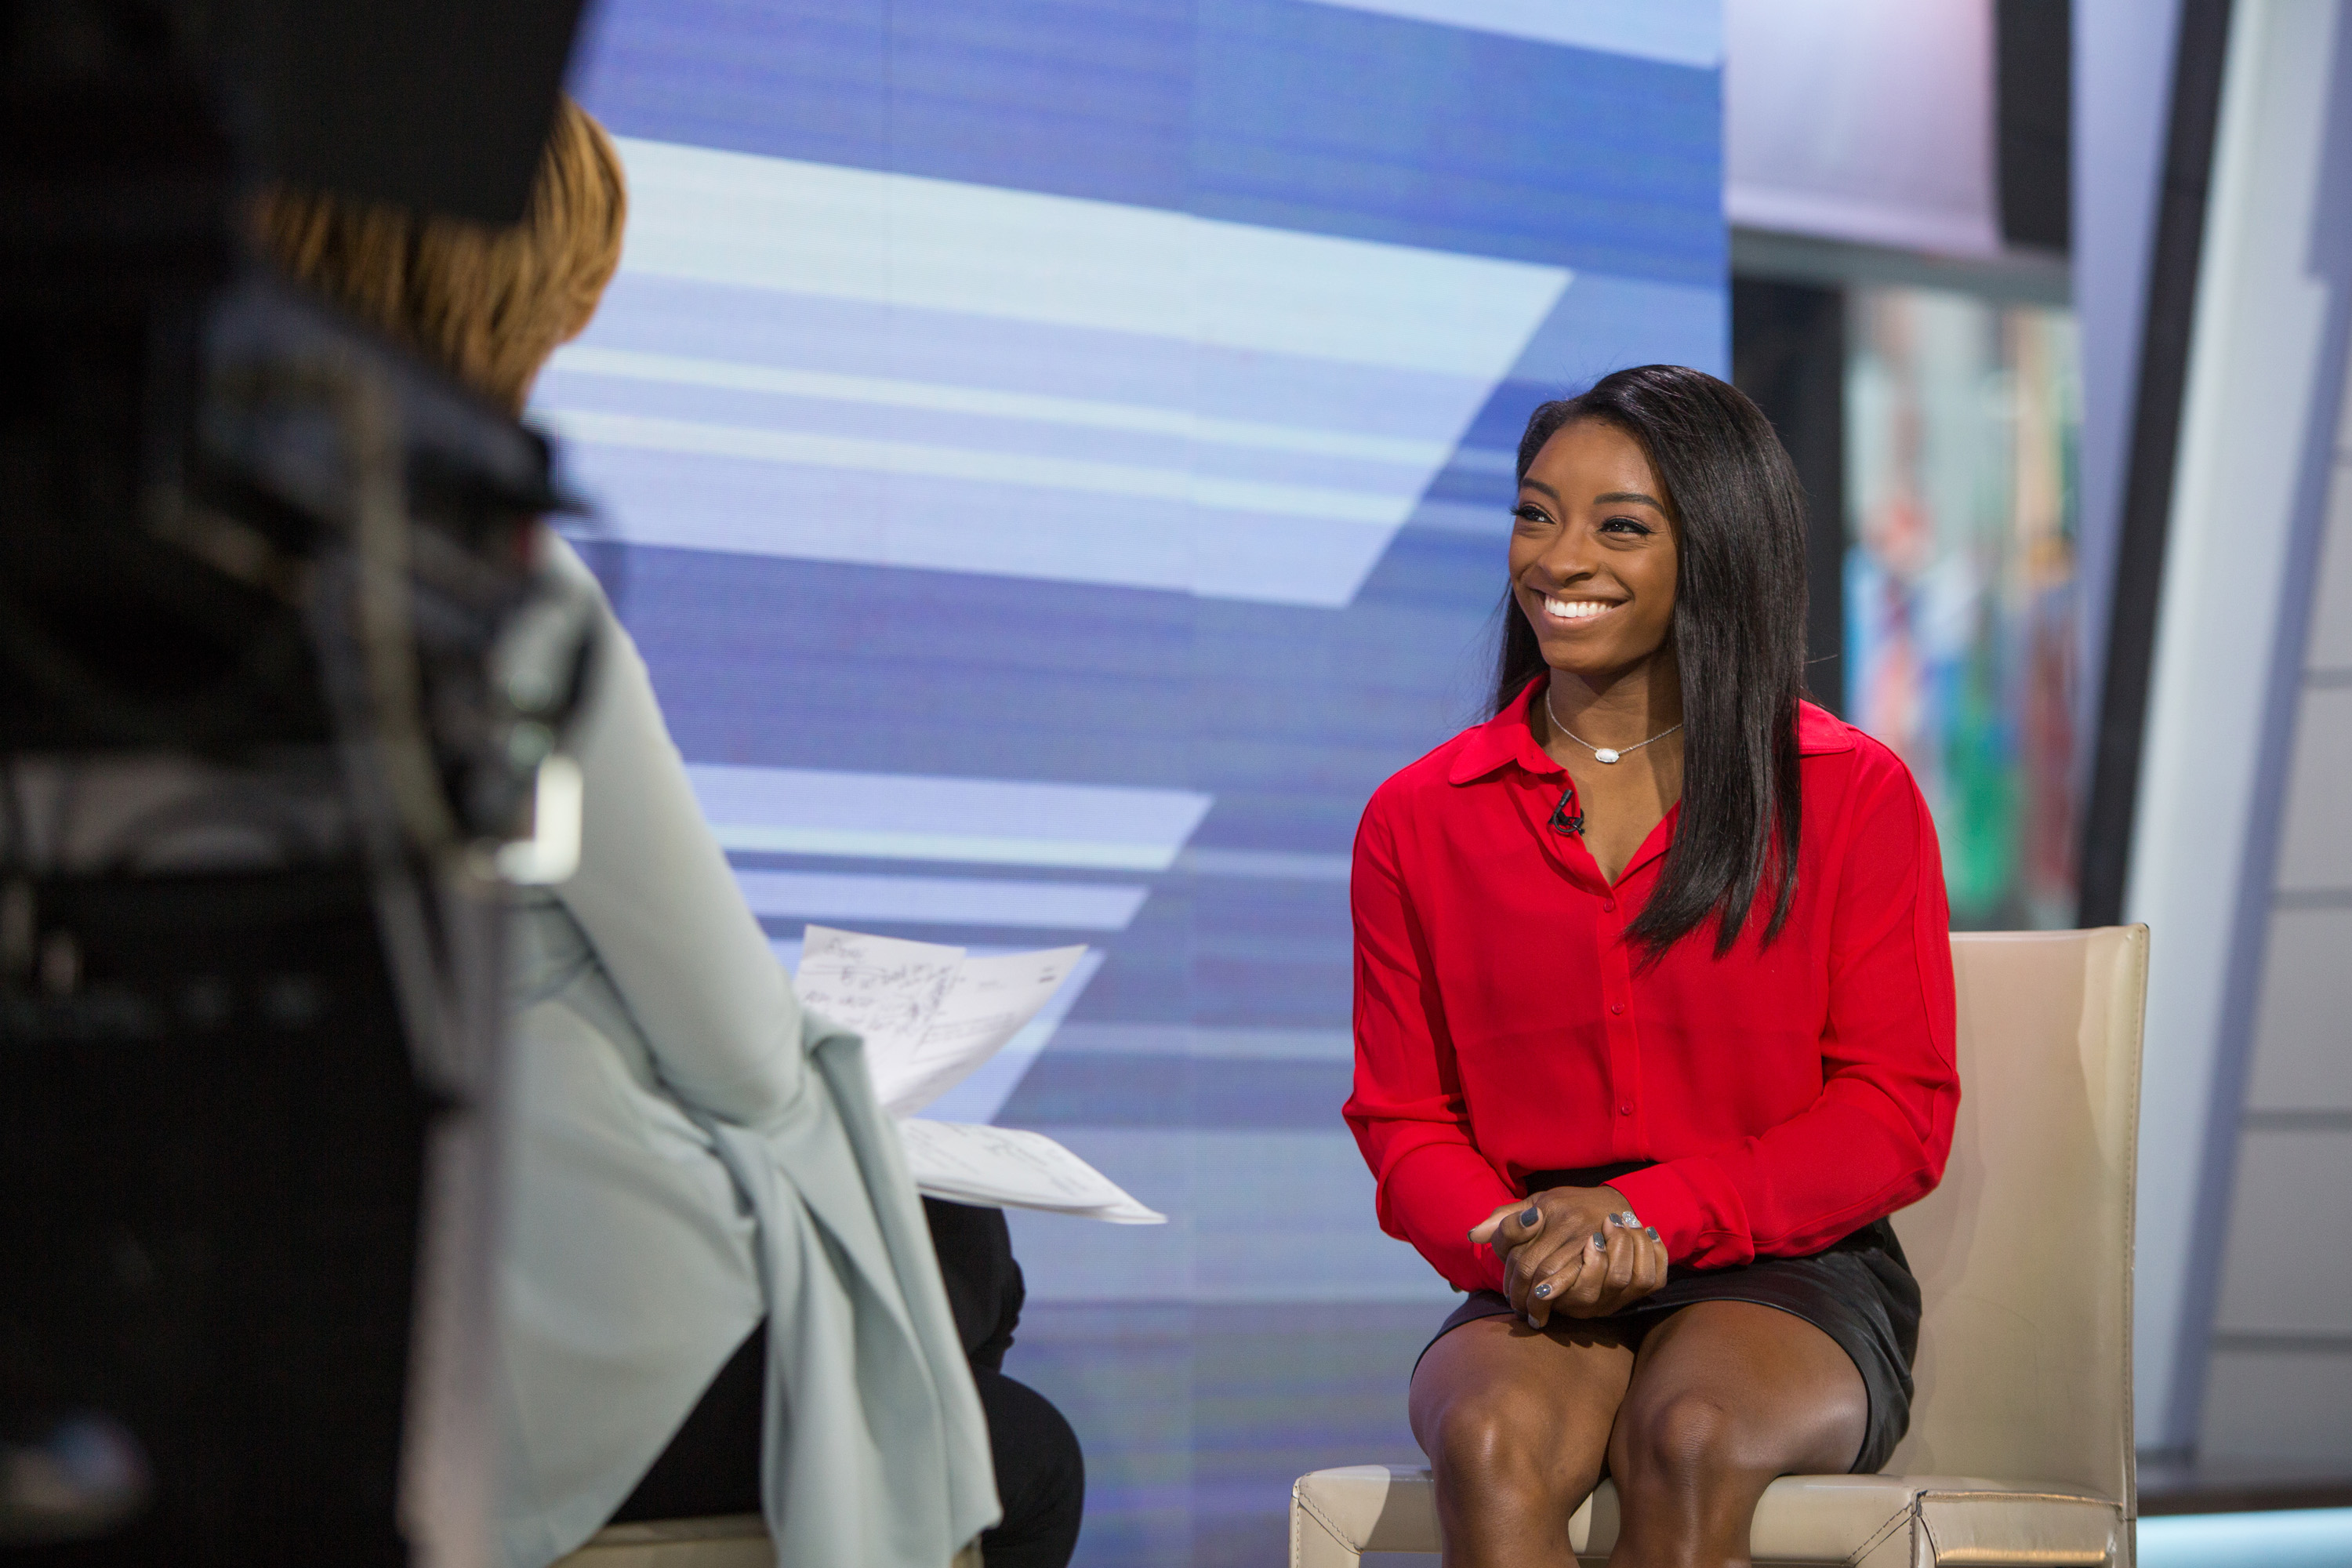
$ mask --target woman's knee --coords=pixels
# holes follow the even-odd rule
[[[1622,1411],[1610,1447],[1611,1469],[1622,1489],[1661,1489],[1687,1493],[1717,1482],[1748,1479],[1755,1447],[1743,1417],[1731,1403],[1703,1386],[1685,1386],[1670,1392],[1630,1399]]]
[[[1438,1411],[1424,1441],[1440,1487],[1459,1495],[1475,1494],[1484,1505],[1538,1508],[1571,1507],[1597,1483],[1601,1457],[1597,1452],[1586,1458],[1569,1452],[1559,1428],[1559,1412],[1528,1392],[1506,1385],[1455,1395]]]

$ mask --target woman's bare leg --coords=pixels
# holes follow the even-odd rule
[[[1866,1433],[1868,1394],[1852,1359],[1824,1331],[1801,1319],[1765,1305],[1708,1300],[1677,1310],[1648,1335],[1642,1346],[1608,1446],[1608,1465],[1620,1494],[1622,1521],[1611,1568],[1738,1568],[1749,1563],[1749,1533],[1755,1507],[1766,1486],[1781,1474],[1843,1473],[1851,1468]]]
[[[1439,1340],[1424,1354],[1412,1378],[1410,1408],[1413,1433],[1433,1464],[1446,1568],[1575,1568],[1568,1540],[1568,1519],[1597,1482],[1619,1406],[1634,1366],[1634,1353],[1612,1335],[1562,1319],[1538,1331],[1518,1318],[1498,1317],[1467,1322]]]

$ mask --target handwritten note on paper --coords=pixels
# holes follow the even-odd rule
[[[1045,1005],[1087,952],[1083,946],[971,959],[961,947],[880,937],[810,924],[794,984],[803,1004],[865,1037],[866,1058],[880,1102],[895,1115],[912,1114],[953,1087],[1004,1047]]]
[[[896,1082],[886,1086],[877,1073],[877,1091],[887,1110],[908,1115],[939,1098],[1003,1048],[1045,1005],[1087,952],[1083,945],[1031,952],[964,959],[916,1047],[905,1059]]]
[[[916,1052],[965,957],[961,948],[845,931],[812,924],[806,928],[803,957],[793,984],[802,1003],[865,1037],[867,1058],[878,1075],[881,1062],[904,1060]]]
[[[898,1123],[910,1168],[919,1190],[937,1197],[987,1205],[1009,1205],[1070,1214],[1120,1224],[1162,1224],[1166,1216],[1147,1207],[1060,1143],[1035,1132],[991,1126],[906,1120]]]

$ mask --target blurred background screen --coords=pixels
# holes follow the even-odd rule
[[[1860,285],[1849,293],[1846,434],[1848,546],[1844,574],[1847,718],[1897,750],[1920,783],[1937,820],[1955,925],[1980,930],[2071,926],[2075,919],[2076,715],[2080,605],[2075,567],[2077,435],[2080,420],[2076,341],[2070,311],[1924,289]]]
[[[789,963],[808,921],[999,951],[1084,941],[1096,951],[1045,1019],[929,1114],[1047,1131],[1172,1219],[1163,1229],[1015,1215],[1030,1302],[1006,1370],[1057,1401],[1087,1445],[1090,1494],[1080,1562],[1140,1565],[1278,1561],[1290,1480],[1318,1465],[1415,1458],[1402,1416],[1411,1363],[1452,1297],[1418,1256],[1376,1229],[1369,1177],[1338,1114],[1349,1083],[1348,852],[1361,804],[1383,777],[1484,714],[1517,437],[1531,407],[1618,366],[1666,360],[1729,374],[1719,13],[1712,0],[1624,6],[1507,0],[845,0],[774,8],[719,0],[608,0],[588,19],[574,89],[621,140],[633,195],[626,258],[593,328],[551,367],[533,406],[594,499],[619,602],[751,902]],[[1969,511],[1931,523],[1936,551],[1970,555],[1986,522]],[[2011,592],[2003,554],[1981,592]]]

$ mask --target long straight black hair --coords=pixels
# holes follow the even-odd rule
[[[1719,957],[1736,942],[1761,889],[1769,887],[1773,910],[1761,940],[1768,944],[1781,932],[1795,894],[1801,810],[1796,716],[1803,688],[1806,613],[1805,528],[1801,492],[1791,464],[1769,422],[1744,394],[1714,376],[1686,367],[1658,364],[1615,371],[1576,397],[1543,404],[1529,418],[1517,458],[1520,479],[1552,435],[1577,420],[1604,420],[1639,442],[1662,482],[1678,534],[1678,574],[1670,633],[1678,662],[1685,730],[1683,810],[1660,879],[1626,936],[1654,959],[1711,917],[1718,922],[1714,950]],[[1535,633],[1507,587],[1494,700],[1497,714],[1547,668]]]

